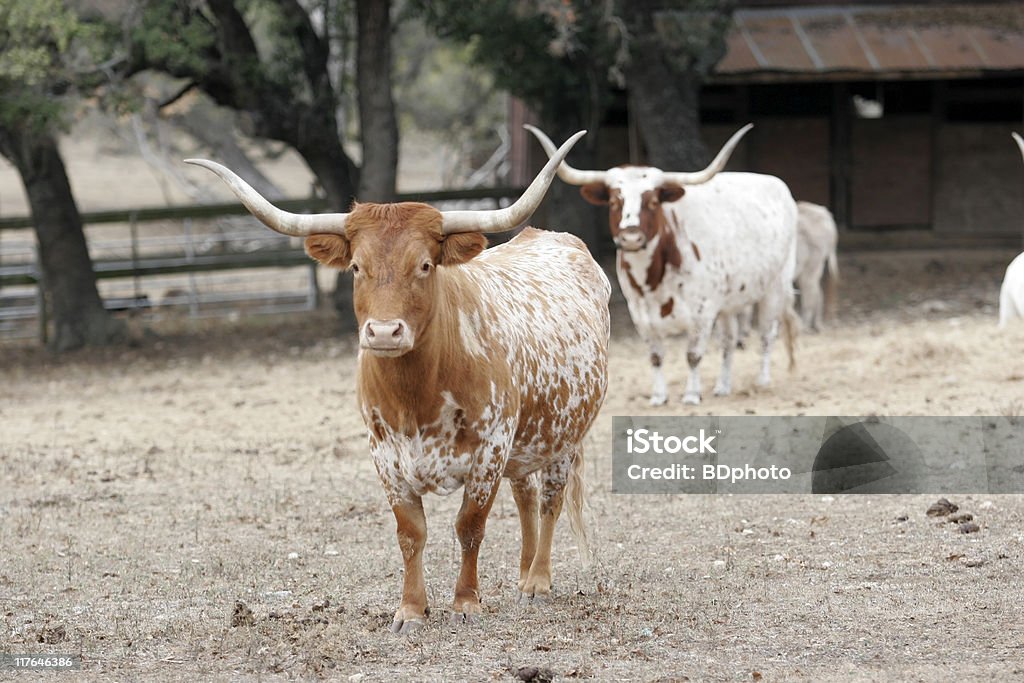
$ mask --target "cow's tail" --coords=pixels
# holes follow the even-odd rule
[[[837,255],[834,245],[828,256],[827,262],[824,286],[824,305],[826,313],[829,319],[835,319],[837,308],[837,294],[839,278],[839,273]]]
[[[570,529],[577,543],[581,560],[586,568],[590,564],[591,556],[588,536],[584,519],[585,497],[584,466],[584,450],[581,444],[577,450],[571,465],[571,469],[565,491],[565,500]]]
[[[782,330],[789,362],[788,370],[793,371],[796,367],[796,361],[795,352],[796,342],[800,329],[800,319],[791,304],[786,306],[782,319]]]

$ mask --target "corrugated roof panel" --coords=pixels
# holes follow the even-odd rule
[[[743,31],[734,25],[727,37],[727,50],[726,54],[716,67],[723,72],[741,72],[756,71],[760,66]]]
[[[756,48],[764,57],[767,62],[767,68],[782,70],[799,71],[816,70],[813,62],[801,43],[788,16],[776,15],[763,17],[755,22],[744,22],[748,36],[753,40]]]
[[[959,71],[1007,70],[1024,71],[1024,6],[1016,3],[954,4],[955,5],[829,6],[738,10],[734,15],[734,28],[728,37],[728,52],[715,70],[720,76],[771,71],[776,79],[790,73],[797,77],[832,72],[867,75],[948,73]]]
[[[916,31],[927,48],[934,62],[933,67],[940,70],[949,70],[987,68],[983,58],[970,41],[968,27],[963,26],[953,27],[935,27],[923,26]]]
[[[919,38],[913,30],[884,30],[874,25],[864,25],[860,28],[864,39],[875,55],[884,70],[896,70],[900,71],[923,70],[931,68],[928,59]]]
[[[819,56],[823,63],[819,70],[873,70],[874,66],[868,57],[850,15],[844,12],[837,12],[827,14],[807,16],[796,15],[794,20],[801,25],[809,43]]]
[[[1019,68],[1024,60],[1024,31],[1017,33],[995,29],[974,29],[972,32],[976,40],[986,53],[990,67],[998,69],[1012,69]]]

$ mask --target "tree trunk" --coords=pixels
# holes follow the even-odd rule
[[[392,92],[390,0],[357,0],[357,71],[358,101],[363,154],[358,196],[359,201],[392,202],[395,196],[398,158],[398,129]]]
[[[104,345],[123,340],[127,334],[124,323],[109,316],[99,295],[80,217],[56,142],[52,134],[24,129],[14,131],[0,128],[0,152],[16,166],[21,176],[31,208],[42,264],[44,290],[51,306],[54,331],[50,344],[55,351],[62,352],[86,346]]]
[[[356,60],[359,116],[363,151],[357,197],[359,201],[390,202],[395,199],[398,157],[398,128],[392,91],[392,77],[390,0],[357,0],[356,5],[358,38]],[[340,272],[337,277],[333,301],[344,329],[355,329],[356,324],[352,301],[352,278],[349,272]]]
[[[646,151],[646,162],[667,171],[694,171],[706,166],[708,154],[700,135],[699,97],[702,81],[726,52],[725,35],[731,23],[732,0],[635,0],[623,5],[626,21],[634,38],[630,46],[630,59],[626,74],[631,116],[635,116],[638,129]]]
[[[643,40],[633,49],[631,66],[627,69],[630,115],[635,116],[637,125],[646,153],[646,163],[666,171],[697,171],[707,163],[707,151],[700,135],[699,104],[700,78],[692,74],[676,74],[668,68],[654,40]]]

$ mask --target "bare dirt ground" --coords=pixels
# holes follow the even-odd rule
[[[618,496],[610,493],[611,416],[626,414],[689,414],[680,402],[685,365],[682,344],[667,360],[673,400],[666,408],[649,409],[647,354],[617,301],[609,398],[588,440],[587,472],[596,563],[582,569],[564,521],[556,539],[556,598],[546,606],[517,607],[518,523],[507,487],[499,494],[480,559],[486,621],[481,627],[450,627],[446,618],[459,557],[451,528],[460,497],[426,499],[429,527],[426,566],[432,613],[427,628],[407,638],[386,631],[400,594],[401,565],[390,514],[365,449],[365,434],[355,406],[353,340],[336,336],[331,314],[169,326],[141,336],[138,347],[54,359],[28,345],[0,345],[0,653],[73,653],[84,658],[83,678],[170,679],[510,680],[524,667],[523,675],[610,680],[1007,680],[1024,676],[1024,581],[1024,497],[944,493],[977,520],[981,530],[968,535],[924,513],[937,496]],[[700,414],[1024,414],[1024,326],[998,335],[994,311],[999,281],[1013,252],[844,254],[841,320],[823,335],[801,337],[798,370],[788,375],[779,348],[774,389],[753,390],[757,354],[746,351],[737,357],[734,397],[706,399]],[[706,383],[712,383],[718,359],[707,359]]]

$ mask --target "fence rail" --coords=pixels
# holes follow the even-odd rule
[[[83,225],[136,222],[140,223],[176,219],[209,219],[250,214],[241,203],[234,202],[225,203],[121,209],[91,212],[81,214]],[[525,187],[491,187],[453,190],[440,190],[397,194],[395,201],[439,202],[492,199],[498,200],[521,195]],[[274,205],[288,211],[323,211],[328,208],[326,200],[318,198],[275,200]],[[32,216],[13,217],[0,218],[0,230],[22,229],[33,227]]]

